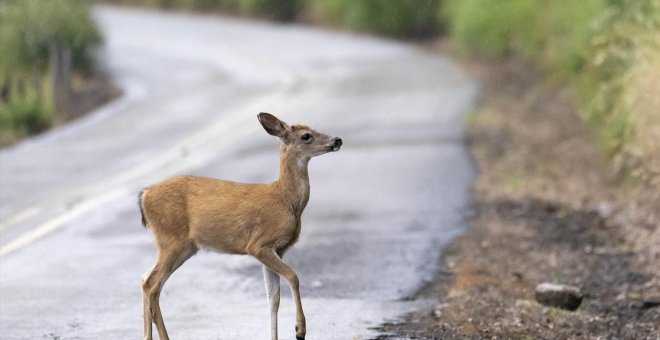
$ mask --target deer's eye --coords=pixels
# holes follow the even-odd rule
[[[312,139],[312,135],[310,133],[306,133],[301,136],[301,140],[304,142],[310,142]]]

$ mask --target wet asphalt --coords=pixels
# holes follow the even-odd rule
[[[125,95],[79,120],[0,151],[0,338],[5,339],[134,339],[142,337],[140,276],[154,263],[155,253],[151,232],[141,227],[135,195],[141,188],[177,174],[201,175],[245,182],[269,182],[278,178],[278,141],[264,132],[255,118],[260,111],[270,112],[290,123],[303,123],[344,140],[342,151],[314,158],[310,163],[311,199],[304,214],[301,239],[284,257],[300,277],[308,339],[363,339],[375,335],[369,328],[427,303],[405,300],[431,278],[443,247],[462,230],[474,171],[463,143],[463,117],[472,107],[478,86],[449,59],[399,42],[296,25],[286,25],[216,16],[196,16],[100,6],[94,12],[107,38],[102,58]],[[267,339],[269,315],[259,262],[251,258],[202,251],[171,276],[161,295],[161,306],[171,339]],[[282,283],[283,299],[280,310],[280,339],[294,339],[294,309],[287,284]]]

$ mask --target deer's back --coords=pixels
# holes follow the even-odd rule
[[[295,217],[282,201],[282,196],[269,184],[245,184],[203,177],[187,176],[178,176],[146,189],[143,206],[147,220],[151,228],[157,228],[164,234],[179,238],[186,237],[200,246],[207,247],[223,252],[244,254],[249,253],[251,248],[263,247],[265,243],[277,247],[282,243],[289,244],[296,227]]]

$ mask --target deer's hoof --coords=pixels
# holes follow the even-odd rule
[[[305,333],[301,332],[299,332],[299,328],[298,325],[295,326],[296,340],[305,340]],[[302,333],[304,334],[302,335],[297,335],[301,333]]]

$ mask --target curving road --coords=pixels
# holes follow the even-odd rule
[[[274,181],[278,172],[277,141],[262,130],[255,117],[260,110],[274,113],[287,122],[304,123],[345,140],[341,151],[314,159],[310,165],[311,199],[303,217],[301,241],[284,258],[300,275],[309,339],[363,339],[373,335],[369,328],[419,306],[405,300],[432,275],[441,248],[462,229],[462,214],[469,204],[469,189],[474,173],[462,141],[462,114],[471,108],[477,87],[452,61],[400,43],[292,25],[283,25],[221,17],[202,17],[99,6],[94,12],[106,35],[106,63],[125,93],[121,99],[71,124],[0,152],[0,333],[3,339],[132,339],[142,335],[140,276],[153,264],[155,253],[151,233],[141,227],[134,194],[141,188],[175,174],[194,174],[248,182]],[[164,288],[161,306],[172,339],[265,339],[268,335],[268,310],[259,263],[251,258],[200,252],[173,275]],[[293,338],[294,311],[288,288],[284,283],[279,332],[284,340]]]

